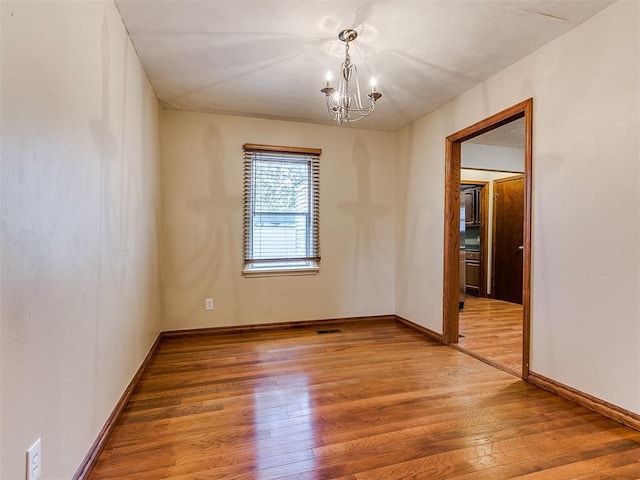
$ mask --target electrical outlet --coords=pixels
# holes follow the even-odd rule
[[[39,438],[27,451],[26,480],[36,480],[40,478],[41,472],[41,439]]]
[[[210,311],[211,309],[212,311],[214,307],[213,298],[206,298],[205,301],[205,310]]]

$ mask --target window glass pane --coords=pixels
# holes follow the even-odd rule
[[[253,219],[253,259],[268,258],[286,258],[303,257],[307,255],[308,223],[306,214],[272,213],[265,214],[255,213]]]
[[[276,161],[268,161],[260,160],[255,163],[255,212],[264,212],[286,211],[293,212],[306,212],[308,208],[308,192],[309,170],[308,163]]]

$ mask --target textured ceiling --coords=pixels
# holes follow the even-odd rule
[[[377,78],[382,97],[373,116],[354,124],[360,127],[394,131],[438,108],[462,93],[581,23],[613,2],[609,0],[381,0],[375,1],[329,0],[115,0],[122,18],[157,95],[165,108],[330,124],[321,90],[327,70],[332,70],[335,78],[344,55],[344,44],[336,38],[343,28],[355,28],[360,34],[351,45],[352,60],[358,66],[363,88],[368,88],[368,78],[372,75]]]
[[[467,142],[472,143],[499,146],[524,149],[526,144],[525,125],[524,117],[501,126],[469,140]]]

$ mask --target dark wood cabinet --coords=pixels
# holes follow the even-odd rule
[[[466,292],[473,295],[478,296],[480,295],[481,275],[481,271],[480,252],[472,251],[466,251],[465,256],[465,272]]]
[[[486,261],[486,222],[487,215],[486,192],[485,188],[488,183],[484,182],[475,183],[469,181],[461,183],[461,202],[464,202],[465,240],[465,292],[475,296],[486,296],[486,269],[484,265]]]
[[[480,199],[481,185],[463,189],[463,194],[465,209],[465,225],[481,225],[481,203]]]

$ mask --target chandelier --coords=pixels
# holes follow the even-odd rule
[[[338,38],[345,43],[345,59],[341,66],[341,74],[337,90],[331,86],[331,72],[327,72],[326,85],[320,92],[325,93],[327,109],[330,116],[338,125],[349,122],[354,122],[372,114],[375,109],[376,101],[383,95],[376,91],[376,79],[371,78],[371,89],[367,96],[370,101],[368,105],[364,106],[362,101],[356,65],[351,63],[351,58],[349,54],[349,43],[356,39],[357,31],[350,29],[345,29],[339,33]]]

